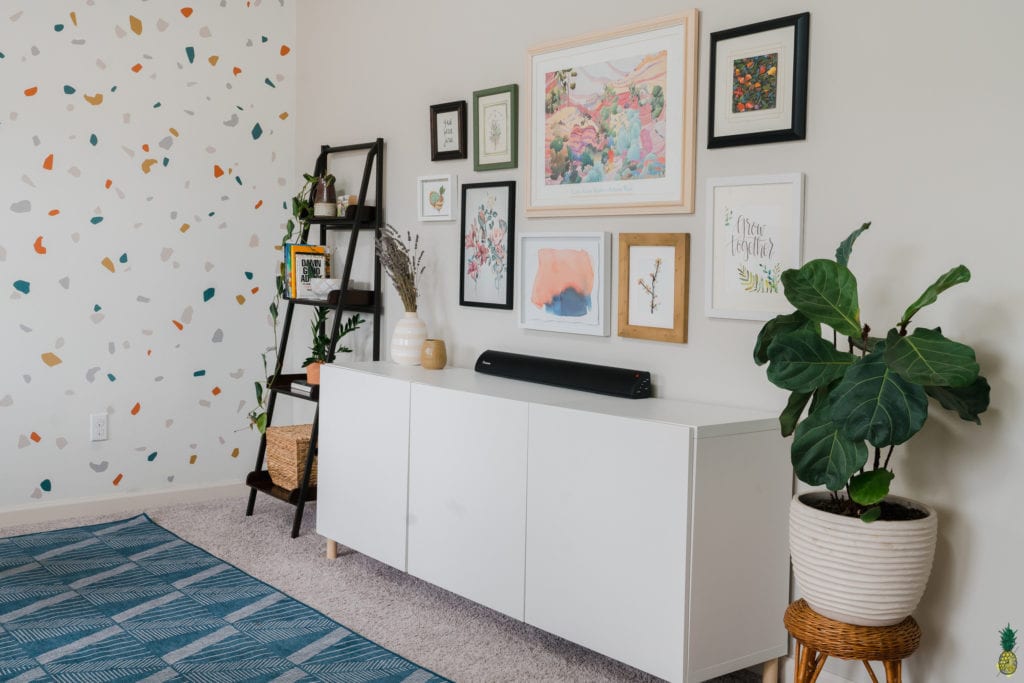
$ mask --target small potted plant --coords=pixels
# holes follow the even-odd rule
[[[753,354],[757,365],[767,364],[768,380],[792,394],[779,419],[783,436],[794,436],[790,455],[797,478],[812,486],[824,485],[827,491],[796,495],[790,508],[790,547],[796,581],[812,610],[846,623],[881,626],[898,623],[912,612],[922,596],[931,569],[937,532],[936,511],[924,504],[888,495],[894,475],[893,450],[919,432],[928,416],[929,398],[975,424],[989,405],[989,386],[970,347],[945,337],[939,327],[909,329],[916,315],[947,289],[970,280],[970,271],[961,264],[941,276],[918,297],[884,336],[872,336],[872,328],[861,320],[856,278],[848,267],[854,241],[871,225],[867,222],[840,244],[834,259],[816,259],[781,274],[785,297],[797,310],[767,322],[758,335]],[[830,340],[823,337],[823,329],[831,328]]]
[[[320,381],[320,370],[323,363],[332,361],[337,353],[350,353],[352,349],[345,346],[337,346],[343,337],[359,328],[366,321],[358,314],[350,316],[340,328],[334,351],[332,352],[330,338],[325,332],[327,309],[323,307],[318,307],[311,321],[311,340],[310,353],[301,366],[306,368],[308,385],[318,385]]]
[[[392,225],[385,225],[378,235],[376,242],[376,248],[380,264],[391,280],[401,299],[405,310],[403,318],[398,321],[390,343],[392,360],[401,365],[419,365],[422,346],[427,337],[426,324],[417,316],[418,280],[426,268],[422,264],[424,253],[419,247],[419,235],[414,236],[407,232],[405,240]]]

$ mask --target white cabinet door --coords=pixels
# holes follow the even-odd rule
[[[522,620],[523,607],[526,500],[526,447],[527,403],[428,386],[413,385],[410,438],[409,533],[408,571],[413,575],[503,613]]]
[[[532,404],[529,411],[528,511],[525,620],[531,624],[671,681],[683,680],[690,430],[686,427]]]
[[[408,381],[387,378],[330,366],[323,366],[321,382],[318,472],[317,532],[326,537],[401,570],[406,570],[406,543],[410,385]]]

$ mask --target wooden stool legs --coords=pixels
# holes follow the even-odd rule
[[[902,683],[902,660],[912,654],[920,643],[921,631],[915,620],[910,616],[896,625],[878,627],[858,626],[832,620],[811,610],[804,600],[798,600],[787,608],[783,621],[795,641],[795,658],[794,683],[815,683],[829,655],[841,659],[862,661],[873,683],[879,683],[869,661],[882,661],[887,683]]]

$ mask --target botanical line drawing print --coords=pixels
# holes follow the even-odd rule
[[[649,54],[634,55],[603,62],[556,70],[545,74],[545,184],[550,185],[592,183],[661,178],[666,176],[666,118],[665,111],[667,50]]]
[[[659,296],[656,292],[656,287],[657,279],[662,263],[661,257],[654,260],[654,271],[649,274],[651,279],[649,286],[642,277],[637,280],[638,284],[647,294],[650,298],[650,312],[654,313],[660,305]]]
[[[497,197],[489,192],[486,197],[477,207],[466,235],[464,246],[466,259],[465,272],[473,282],[475,287],[484,268],[490,268],[495,289],[500,289],[507,270],[507,245],[508,233],[506,220],[499,217],[496,209]]]
[[[732,100],[732,112],[737,113],[777,108],[777,86],[778,52],[769,54],[749,57],[734,60]]]

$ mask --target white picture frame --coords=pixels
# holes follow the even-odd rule
[[[455,207],[458,195],[457,176],[447,174],[422,176],[418,177],[416,183],[417,218],[422,222],[439,221],[454,221],[456,214]]]
[[[791,311],[792,307],[785,298],[780,277],[783,271],[801,266],[802,259],[803,173],[714,178],[707,180],[708,229],[706,253],[705,312],[710,317],[715,317],[766,321],[777,315]]]
[[[610,233],[604,232],[521,233],[517,247],[517,313],[519,327],[528,329],[598,336],[610,336],[610,266],[611,244]]]

